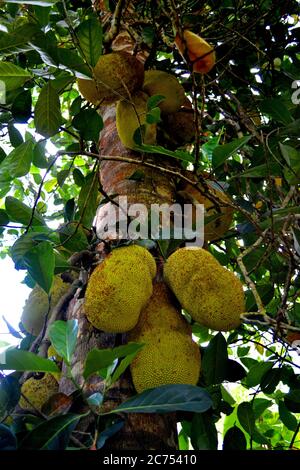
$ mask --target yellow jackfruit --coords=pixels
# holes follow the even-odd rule
[[[145,74],[143,89],[149,96],[158,95],[164,96],[165,98],[159,105],[162,112],[168,114],[177,112],[184,103],[185,101],[185,93],[184,89],[175,76],[171,75],[164,71],[158,70],[147,70]]]
[[[26,331],[32,335],[37,336],[43,328],[45,319],[49,309],[48,297],[44,290],[37,284],[32,290],[25,304],[21,318],[21,321]],[[70,284],[64,283],[60,276],[56,275],[54,278],[51,290],[51,295],[50,310],[55,307],[61,297],[67,292],[70,287]]]
[[[54,394],[58,392],[58,383],[56,379],[50,374],[46,374],[40,379],[32,377],[24,382],[21,388],[21,393],[28,399],[30,403],[28,403],[22,395],[19,401],[19,406],[26,410],[33,410],[35,409],[41,411],[42,407],[47,400]]]
[[[138,321],[141,310],[144,308],[152,294],[153,287],[152,280],[156,274],[156,266],[155,261],[151,254],[146,249],[136,245],[131,245],[113,250],[108,256],[93,272],[89,280],[85,297],[85,312],[88,319],[95,328],[108,332],[116,333],[129,331],[135,326]]]
[[[191,335],[186,334],[173,330],[169,331],[165,329],[153,336],[147,341],[143,340],[146,344],[133,361],[130,366],[133,383],[137,392],[139,393],[147,389],[169,384],[189,384],[196,385],[199,378],[201,362],[199,347],[193,341]]]
[[[162,282],[154,284],[153,289],[153,293],[146,306],[141,312],[138,323],[132,331],[130,331],[128,337],[130,341],[138,341],[148,337],[155,336],[165,330],[173,330],[189,334],[191,334],[191,327],[175,306],[169,288]]]
[[[140,136],[140,140],[145,144],[156,144],[156,124],[148,124],[146,121],[148,95],[141,91],[139,91],[133,95],[131,101],[119,101],[116,108],[116,124],[119,137],[123,145],[128,148],[133,149],[135,148],[136,144],[134,140],[134,135],[138,128],[142,127]]]
[[[169,257],[164,267],[164,275],[167,283],[174,293],[184,309],[186,309],[195,321],[209,328],[219,331],[228,331],[239,326],[240,322],[240,314],[245,311],[245,303],[242,283],[234,274],[219,264],[212,254],[205,250],[200,248],[183,248],[178,250]]]
[[[214,48],[201,37],[198,35],[188,30],[184,30],[183,35],[183,42],[178,33],[175,38],[175,43],[179,51],[184,58],[188,57],[193,66],[193,71],[196,73],[206,74],[214,67],[216,59]]]
[[[144,69],[142,63],[133,56],[125,52],[113,52],[113,53],[102,55],[99,59],[93,71],[94,80],[82,79],[78,79],[77,83],[80,92],[86,100],[90,102],[96,106],[100,104],[106,105],[124,98],[129,99],[132,93],[136,90],[141,88],[144,77]]]
[[[60,362],[64,359],[56,352],[56,351],[52,344],[49,347],[47,352],[48,358],[53,358],[55,361]]]

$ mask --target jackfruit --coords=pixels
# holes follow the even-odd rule
[[[158,334],[149,339],[146,344],[133,361],[130,366],[133,383],[137,392],[140,393],[147,389],[169,384],[189,384],[196,385],[198,381],[200,373],[201,360],[199,347],[193,341],[191,335],[181,333],[175,330],[160,330]]]
[[[45,319],[49,309],[48,297],[45,291],[37,284],[32,290],[25,304],[21,318],[21,322],[27,332],[35,336],[39,334],[44,325]],[[60,276],[55,276],[51,290],[51,295],[50,310],[55,307],[61,297],[67,292],[70,287],[69,283],[64,283]]]
[[[148,95],[141,91],[139,91],[133,95],[131,101],[119,101],[116,108],[116,124],[119,137],[123,145],[128,148],[133,149],[137,146],[134,140],[135,132],[142,126],[140,133],[140,139],[143,144],[156,144],[156,129],[157,127],[155,123],[151,124],[147,123],[146,120]]]
[[[188,57],[193,66],[193,72],[198,73],[207,74],[213,67],[215,65],[216,57],[213,47],[209,44],[201,37],[194,33],[188,30],[184,30],[183,35],[183,41],[180,37],[178,33],[175,38],[175,43],[180,53],[184,58]]]
[[[165,330],[169,331],[173,330],[189,334],[191,334],[191,327],[180,312],[176,307],[172,298],[172,293],[163,281],[153,285],[153,293],[146,306],[141,312],[138,323],[133,330],[129,332],[128,337],[129,341],[138,341],[160,334]]]
[[[182,248],[173,253],[167,260],[164,267],[164,274],[165,280],[174,293],[184,309],[190,314],[195,321],[209,328],[219,331],[228,331],[237,327],[240,325],[240,314],[245,311],[245,304],[243,286],[239,279],[231,272],[218,263],[212,254],[205,250],[200,248]]]
[[[93,80],[83,79],[79,78],[77,82],[79,90],[84,98],[96,106],[100,104],[105,105],[112,103],[124,98],[130,99],[131,94],[136,90],[141,88],[144,77],[144,69],[142,63],[133,56],[125,52],[113,52],[100,57],[96,65],[93,70]]]
[[[145,74],[143,89],[149,96],[158,95],[164,96],[165,98],[159,105],[162,113],[169,114],[177,112],[184,103],[185,101],[185,93],[184,89],[180,83],[175,76],[171,75],[164,71],[158,70],[147,70]]]
[[[211,195],[216,197],[220,202],[220,207],[210,199],[204,195],[195,187],[189,183],[184,183],[181,187],[179,194],[194,204],[204,204],[205,218],[211,218],[213,219],[204,226],[204,235],[205,241],[212,241],[220,239],[229,229],[232,223],[233,217],[233,209],[228,206],[221,206],[222,202],[226,203],[230,201],[225,192],[217,188],[215,183],[207,181],[207,184],[210,188]],[[204,189],[199,182],[199,187]],[[193,217],[193,221],[196,216],[195,214]]]
[[[155,261],[151,254],[143,247],[136,245],[131,245],[113,250],[101,264],[96,267],[89,280],[85,297],[85,312],[88,319],[93,326],[98,329],[106,332],[119,333],[129,331],[137,324],[141,310],[144,308],[152,294],[153,287],[152,280],[156,274],[156,266]]]
[[[195,130],[193,110],[194,109],[182,108],[180,110],[172,114],[169,114],[165,116],[163,124],[164,131],[167,133],[173,143],[179,145],[183,145],[194,142],[195,136]]]
[[[52,358],[57,362],[61,362],[63,359],[56,351],[52,344],[49,347],[47,352],[48,358]]]
[[[28,403],[22,395],[19,401],[19,406],[23,409],[32,411],[37,410],[41,411],[42,407],[48,400],[52,395],[58,392],[58,388],[59,386],[57,381],[52,375],[47,373],[40,379],[32,377],[24,382],[21,388],[21,393],[28,399],[30,403]]]

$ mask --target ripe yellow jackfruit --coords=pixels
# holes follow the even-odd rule
[[[156,144],[156,124],[148,124],[146,121],[148,95],[141,91],[139,91],[133,95],[131,101],[119,101],[116,108],[116,124],[119,137],[123,145],[128,148],[133,149],[135,148],[136,144],[134,140],[134,133],[142,126],[140,137],[141,142],[145,144]]]
[[[203,38],[192,32],[188,30],[184,30],[183,35],[183,42],[178,33],[175,38],[175,43],[179,51],[184,58],[188,57],[193,66],[193,71],[196,73],[206,74],[213,68],[215,64],[216,58],[215,52],[212,46],[206,42]]]
[[[48,297],[44,290],[40,286],[36,285],[32,290],[25,304],[21,318],[21,321],[26,331],[32,335],[37,336],[43,328],[45,319],[49,309]],[[50,311],[58,302],[61,297],[67,292],[70,287],[70,284],[64,283],[60,276],[55,276],[51,290],[51,294]]]
[[[191,335],[186,334],[173,330],[166,330],[161,330],[147,341],[143,340],[146,344],[131,364],[131,372],[133,383],[137,392],[140,393],[147,389],[169,384],[189,384],[196,385],[199,378],[201,362],[199,347],[193,341]]]
[[[133,330],[129,332],[128,339],[131,341],[140,341],[145,338],[149,338],[152,336],[156,336],[165,330],[170,331],[172,330],[184,333],[191,334],[191,327],[174,304],[174,300],[171,292],[164,282],[160,282],[153,285],[153,293],[146,306],[141,312],[138,323]]]
[[[125,52],[113,52],[100,57],[93,71],[94,80],[82,79],[78,79],[77,83],[80,92],[86,100],[90,102],[96,106],[100,104],[106,105],[124,98],[129,99],[131,94],[136,90],[141,88],[144,77],[144,69],[142,63],[133,56]]]
[[[184,89],[175,76],[171,75],[164,71],[158,70],[147,70],[145,74],[143,89],[149,96],[158,95],[164,96],[165,98],[159,105],[162,112],[168,114],[177,112],[184,103],[185,101],[185,93]]]
[[[32,377],[24,382],[21,388],[21,393],[28,399],[30,403],[28,403],[22,395],[19,401],[19,406],[26,410],[33,410],[35,409],[41,411],[43,404],[54,394],[58,392],[58,383],[56,379],[50,374],[46,374],[40,379]]]
[[[239,279],[231,272],[219,264],[212,254],[205,250],[200,248],[183,248],[178,250],[169,257],[164,267],[164,275],[167,283],[174,293],[184,309],[186,309],[195,321],[209,328],[220,331],[228,331],[239,326],[240,322],[240,314],[245,311],[245,305],[243,287]]]
[[[229,202],[229,198],[227,197],[226,193],[216,187],[216,185],[211,182],[207,181],[207,183],[210,188],[210,193],[220,201],[220,205],[218,206],[210,199],[204,195],[195,187],[189,183],[185,183],[180,190],[179,194],[183,195],[186,200],[188,200],[194,204],[204,204],[205,218],[212,218],[211,222],[208,222],[204,227],[204,235],[205,241],[212,241],[220,239],[229,229],[232,223],[233,217],[233,209],[228,206],[221,206],[222,202]],[[200,182],[198,187],[201,187]]]
[[[113,250],[108,256],[93,272],[89,280],[85,297],[85,312],[88,319],[95,328],[108,332],[116,333],[129,331],[135,326],[138,321],[141,310],[144,308],[152,294],[153,287],[152,280],[156,274],[156,264],[154,259],[148,250],[137,245],[131,245]]]

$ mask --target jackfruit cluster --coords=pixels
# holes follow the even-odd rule
[[[85,312],[88,319],[94,327],[105,332],[118,333],[126,332],[134,328],[138,321],[140,313],[147,303],[152,294],[153,287],[152,282],[156,274],[156,264],[152,255],[143,247],[136,245],[125,246],[112,251],[101,264],[99,264],[93,272],[89,280],[85,296]]]
[[[59,275],[54,277],[52,288],[50,292],[51,298],[49,309],[49,303],[48,296],[44,290],[38,285],[34,287],[25,303],[21,317],[21,321],[26,331],[34,336],[38,335],[44,326],[45,318],[48,312],[50,313],[60,299],[68,290],[70,286],[69,284],[64,282]]]
[[[144,69],[142,64],[133,56],[125,52],[114,52],[101,56],[93,70],[93,80],[79,78],[77,82],[80,93],[85,99],[96,106],[101,105],[106,105],[117,101],[121,99],[130,99],[132,93],[142,87],[144,76]]]
[[[24,382],[21,388],[21,397],[19,401],[19,405],[22,409],[27,410],[34,411],[36,410],[41,411],[42,407],[49,399],[53,395],[58,392],[58,388],[59,386],[57,380],[51,374],[47,373],[40,379],[32,377]]]
[[[129,341],[144,343],[144,346],[130,365],[133,383],[137,392],[167,384],[197,384],[200,373],[201,360],[199,347],[193,342],[191,328],[174,304],[167,286],[163,283],[154,284],[153,294],[147,305],[142,311],[137,325],[128,335]]]
[[[207,180],[207,184],[209,187],[210,195],[216,198],[217,202],[208,196],[206,196],[202,193],[206,191],[201,183],[197,184],[202,191],[201,193],[197,188],[189,183],[184,183],[180,188],[179,194],[184,197],[185,200],[195,204],[204,204],[205,218],[212,220],[204,225],[204,235],[205,241],[214,241],[220,239],[229,229],[233,220],[233,210],[230,206],[222,205],[222,203],[228,203],[230,200],[224,191],[217,187],[214,183]],[[194,208],[192,218],[193,222],[195,222],[196,213]]]
[[[200,248],[182,248],[173,253],[167,260],[164,267],[164,274],[165,280],[179,301],[181,305],[192,317],[197,322],[209,328],[219,331],[228,331],[237,327],[240,325],[240,316],[245,310],[245,303],[243,286],[238,277],[224,267],[216,260],[212,254],[205,250]]]

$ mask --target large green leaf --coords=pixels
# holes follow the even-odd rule
[[[55,257],[52,245],[48,242],[44,241],[35,246],[25,253],[24,260],[26,265],[29,273],[34,280],[42,287],[46,293],[49,293],[52,285],[54,273],[55,265]]]
[[[280,401],[278,405],[279,413],[280,418],[284,425],[285,426],[290,430],[294,432],[296,431],[298,423],[297,419],[288,409],[283,401]]]
[[[60,126],[62,123],[62,119],[59,96],[57,91],[52,85],[49,81],[42,89],[35,107],[35,114],[34,119],[35,121],[36,131],[43,136],[48,138],[56,134],[59,130]]]
[[[260,104],[260,109],[263,113],[267,115],[276,121],[285,124],[289,124],[294,120],[289,110],[281,98],[269,98],[264,100]]]
[[[248,387],[253,387],[259,384],[260,384],[261,380],[265,373],[271,369],[272,369],[274,363],[270,362],[261,362],[251,367],[249,371],[246,379],[246,383]]]
[[[15,178],[25,176],[29,172],[33,156],[33,151],[34,143],[32,140],[28,140],[16,148],[4,159],[0,165],[0,182],[8,182]]]
[[[173,384],[171,385],[165,385],[155,388],[147,390],[129,400],[126,401],[116,408],[105,414],[122,413],[167,413],[177,411],[185,411],[201,413],[206,411],[212,406],[212,401],[207,391],[200,387],[186,384]]]
[[[24,259],[24,255],[32,248],[37,245],[41,241],[49,240],[47,234],[36,232],[29,232],[23,235],[18,238],[14,244],[11,249],[11,257],[15,264],[15,269],[19,270],[20,269],[27,269],[25,263]]]
[[[100,132],[103,128],[103,122],[101,117],[95,109],[83,109],[75,116],[72,122],[74,128],[78,130],[82,138],[85,140],[98,142]]]
[[[59,372],[58,366],[52,361],[38,356],[30,352],[17,349],[11,349],[6,351],[5,358],[1,364],[0,362],[0,370],[30,371],[33,372]]]
[[[31,219],[32,219],[32,226],[41,226],[46,224],[42,216],[36,210],[33,217],[32,216],[32,209],[14,197],[8,196],[5,200],[5,205],[6,211],[11,221],[17,222],[24,225],[28,225]]]
[[[236,426],[231,427],[226,433],[224,437],[223,446],[223,450],[246,450],[247,444],[247,442],[244,433]]]
[[[116,359],[125,357],[133,354],[137,352],[142,349],[143,345],[138,343],[129,343],[129,344],[111,349],[92,349],[87,356],[83,375],[87,379],[90,375],[95,374],[102,369],[111,365]]]
[[[10,62],[2,61],[0,64],[0,81],[4,82],[5,84],[6,91],[14,90],[24,85],[25,82],[31,78],[31,74],[27,71],[16,65]]]
[[[199,413],[195,414],[192,420],[191,433],[191,441],[192,445],[195,450],[217,450],[218,446],[218,441],[217,430],[211,413],[207,412],[208,413]]]
[[[253,410],[251,403],[247,402],[242,402],[244,403],[239,404],[237,411],[237,415],[240,423],[243,428],[249,435],[253,435],[255,428],[255,418]]]
[[[78,320],[70,320],[68,321],[56,321],[51,325],[49,333],[49,337],[54,348],[59,355],[69,364],[71,363],[72,357],[74,353],[76,345],[78,332]]]
[[[88,413],[80,415],[68,413],[70,414],[53,417],[35,427],[32,431],[27,434],[20,444],[20,450],[63,450],[68,444],[69,438],[72,431],[80,419],[88,415]],[[60,436],[66,431],[69,431],[63,440],[63,445],[58,441]]]
[[[221,332],[212,338],[207,348],[205,348],[202,360],[202,372],[206,385],[211,385],[220,383],[226,378],[227,372],[228,361],[227,344],[225,339]]]
[[[86,227],[90,228],[94,218],[98,204],[97,200],[99,184],[98,179],[96,171],[95,173],[91,173],[86,177],[85,182],[80,191],[78,203],[81,222]]]
[[[222,145],[220,145],[213,150],[212,162],[213,166],[215,169],[219,166],[223,164],[227,159],[233,155],[239,150],[250,140],[252,136],[246,136],[241,138],[233,140],[232,142]]]
[[[93,67],[97,64],[98,60],[102,53],[102,29],[101,24],[97,18],[91,18],[87,20],[82,22],[76,30],[77,39],[78,39],[80,47],[80,51],[86,61],[89,65]]]

